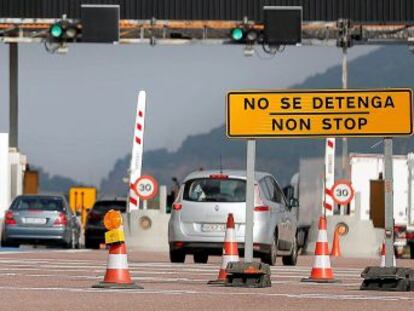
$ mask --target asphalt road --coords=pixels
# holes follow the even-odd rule
[[[272,288],[259,289],[229,288],[206,285],[207,281],[215,279],[218,273],[219,257],[206,265],[192,263],[191,257],[185,264],[170,264],[166,254],[154,253],[130,252],[128,256],[130,273],[135,281],[145,289],[135,290],[115,290],[95,289],[90,287],[102,280],[106,267],[107,251],[69,250],[45,250],[7,251],[0,251],[0,310],[71,310],[199,310],[316,310],[320,311],[361,310],[414,310],[414,292],[376,292],[358,290],[361,283],[360,273],[366,265],[378,265],[378,260],[336,258],[332,260],[335,276],[341,283],[327,284],[301,283],[301,279],[309,276],[313,260],[313,256],[301,256],[298,265],[294,267],[281,266],[280,259],[277,266],[272,267]],[[398,266],[414,267],[414,260],[398,260]]]

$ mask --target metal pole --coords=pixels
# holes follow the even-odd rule
[[[342,60],[342,87],[343,89],[347,89],[348,87],[348,76],[347,59],[347,47],[343,47],[342,50],[343,53],[341,54],[343,55]]]
[[[342,178],[344,179],[348,179],[347,160],[348,162],[348,141],[346,137],[345,137],[343,138],[342,139]],[[342,88],[347,90],[348,86],[348,77],[347,56],[347,48],[345,45],[342,49]],[[345,206],[341,204],[340,209],[340,214],[343,215],[345,214]]]
[[[394,248],[393,247],[394,236],[393,229],[394,225],[393,212],[393,166],[392,159],[393,147],[391,138],[384,138],[384,165],[385,195],[384,201],[385,203],[385,252],[386,250],[385,259],[385,267],[392,267],[393,265]]]
[[[18,43],[10,43],[9,46],[9,138],[9,147],[18,149]]]
[[[247,148],[246,171],[246,176],[247,180],[246,185],[246,216],[245,239],[245,245],[244,262],[253,262],[253,221],[254,199],[255,165],[256,141],[253,139],[249,139],[247,142]]]
[[[413,179],[414,155],[413,153],[409,153],[407,156],[408,160],[407,159],[408,169],[408,214],[408,225],[413,225],[412,214],[412,202],[413,196],[412,198],[413,184]]]

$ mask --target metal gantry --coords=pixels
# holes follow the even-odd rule
[[[264,25],[246,19],[239,21],[212,21],[160,20],[153,19],[149,20],[120,20],[120,44],[162,44],[166,45],[189,44],[233,44],[230,35],[230,30],[236,27],[247,24],[255,29],[262,30]],[[349,26],[349,37],[352,45],[410,44],[414,41],[414,25],[408,24],[391,24],[383,25],[357,23]],[[49,29],[52,24],[57,22],[61,19],[30,19],[0,18],[0,42],[7,43],[41,43],[48,39]],[[302,26],[302,45],[327,45],[336,46],[341,36],[341,22],[304,22]],[[72,22],[78,21],[68,19]]]

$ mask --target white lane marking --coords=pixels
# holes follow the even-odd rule
[[[0,268],[0,271],[38,271],[61,272],[90,272],[101,273],[106,270],[106,265],[86,266],[76,266],[56,265],[37,265],[36,269],[34,265],[8,265],[8,268]],[[209,276],[217,274],[217,269],[206,272],[208,271],[202,272],[194,271],[191,269],[171,270],[173,269],[166,270],[152,269],[137,269],[133,268],[128,270],[133,274],[144,275],[148,275],[157,274],[161,275],[176,274],[185,274],[201,276]],[[302,278],[310,274],[310,270],[305,274],[292,274],[292,271],[288,274],[282,273],[273,273],[271,277],[278,279]],[[360,274],[342,274],[334,273],[336,278],[345,279],[360,279]]]
[[[75,275],[65,275],[43,274],[29,274],[7,273],[0,274],[0,276],[18,276],[29,277],[42,278],[65,279],[83,279],[87,280],[92,279],[96,280],[99,279],[103,279],[103,276],[97,276]],[[138,282],[143,281],[152,281],[169,283],[176,282],[202,283],[207,283],[206,279],[197,279],[181,278],[183,277],[177,278],[171,278],[149,277],[144,277],[132,277],[132,279]]]
[[[156,263],[158,262],[150,263],[138,263],[129,261],[129,267],[134,267],[168,268],[181,269],[195,271],[209,271],[213,270],[218,269],[220,263],[214,264],[207,264],[203,265],[197,264],[174,264]],[[91,265],[84,265],[85,267],[89,267],[93,266],[92,263],[100,265],[104,265],[104,260],[95,260],[63,259],[22,259],[18,258],[8,259],[0,259],[0,263],[21,263],[23,262],[38,263],[42,264],[43,263],[53,262],[59,264],[72,265],[70,264],[79,266],[79,263],[91,263]],[[312,266],[298,266],[294,267],[276,266],[271,267],[272,272],[280,272],[284,273],[293,272],[301,272],[299,271],[308,272],[311,270]],[[339,268],[333,267],[334,272],[341,273],[354,272],[359,273],[363,271],[363,267],[359,268]]]
[[[23,260],[7,260],[1,261],[0,259],[0,264],[7,264],[7,266],[25,266],[35,264],[35,263],[42,266],[47,266],[64,267],[75,266],[81,268],[89,268],[99,266],[105,266],[106,264],[102,261],[97,262],[93,264],[86,265],[80,263],[76,261],[68,262],[61,262],[58,260],[52,260],[41,262],[36,261],[32,262]],[[202,269],[198,268],[193,268],[186,265],[182,266],[174,266],[170,268],[166,268],[155,265],[144,265],[131,263],[129,262],[130,267],[144,268],[148,268],[155,269],[161,271],[168,271],[175,270],[195,272],[216,271],[220,268],[217,264],[217,266]],[[284,274],[302,272],[310,272],[312,267],[308,267],[305,269],[300,268],[294,269],[289,268],[275,269],[271,269],[274,274],[282,273]],[[348,275],[360,274],[363,270],[362,268],[354,271],[349,271],[342,269],[334,269],[334,272],[339,274]]]
[[[122,294],[150,294],[173,295],[229,295],[233,296],[236,295],[251,296],[274,297],[284,297],[298,299],[344,300],[391,301],[410,301],[414,300],[414,297],[408,296],[400,296],[394,295],[390,296],[380,295],[363,295],[354,294],[350,295],[346,294],[318,293],[301,293],[295,294],[273,293],[261,293],[253,291],[249,292],[219,291],[178,290],[120,290],[102,289],[82,288],[34,287],[22,287],[0,286],[0,290],[29,291],[58,291],[90,293],[103,293],[107,294],[111,293]]]
[[[22,249],[20,250],[12,251],[6,250],[8,251],[0,251],[0,256],[3,254],[30,254],[49,253],[77,253],[90,252],[94,250],[88,249],[69,249],[65,250],[45,249]]]

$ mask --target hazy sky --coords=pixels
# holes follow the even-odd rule
[[[328,67],[341,63],[341,51],[333,47],[291,47],[272,58],[262,52],[252,57],[243,57],[243,49],[238,46],[174,46],[120,45],[116,46],[100,45],[81,45],[71,46],[67,55],[51,55],[40,45],[20,45],[19,91],[20,107],[20,128],[19,139],[20,149],[27,154],[30,164],[41,166],[50,173],[64,175],[84,182],[98,185],[100,181],[112,168],[115,160],[126,155],[131,148],[137,92],[141,90],[147,90],[147,111],[145,145],[146,150],[165,147],[171,150],[177,149],[188,135],[203,133],[224,123],[225,94],[228,90],[247,88],[282,88],[301,82],[311,75],[325,71]],[[0,118],[0,132],[8,132],[8,45],[0,45],[0,80],[3,90],[0,94],[1,111]],[[350,59],[371,51],[373,47],[351,48]]]

